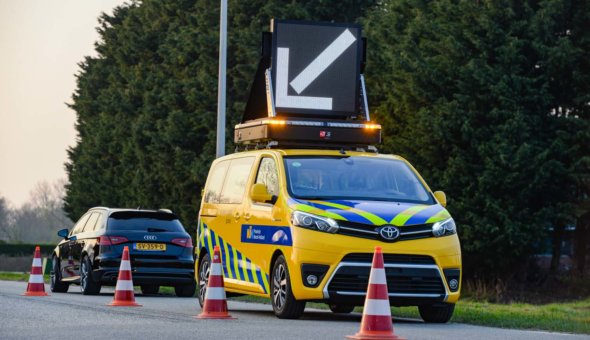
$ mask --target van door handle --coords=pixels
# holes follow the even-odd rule
[[[251,218],[251,214],[247,212],[248,213],[244,213],[244,218],[245,220],[249,220]]]
[[[236,211],[234,214],[234,217],[237,221],[240,217],[240,213]]]

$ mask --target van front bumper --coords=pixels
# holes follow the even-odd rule
[[[379,243],[361,240],[354,246],[343,247],[343,243],[338,247],[324,247],[324,251],[313,250],[308,247],[292,247],[291,259],[299,270],[290,270],[293,291],[296,299],[326,302],[332,304],[363,305],[366,295],[373,254],[366,251],[378,245],[383,248],[384,260],[390,303],[395,306],[413,306],[445,302],[454,304],[460,297],[461,260],[458,238],[453,235],[445,237],[424,239],[393,243]],[[316,286],[310,287],[303,269],[309,265],[324,265],[329,269],[320,277]],[[454,277],[456,281],[452,284],[448,284]]]

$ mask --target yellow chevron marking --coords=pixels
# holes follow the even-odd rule
[[[403,211],[397,215],[392,219],[390,223],[397,226],[402,226],[413,216],[419,212],[431,206],[427,205],[416,205],[418,206],[413,206]]]
[[[232,254],[230,254],[227,242],[223,242],[224,246],[224,251],[226,255],[226,265],[228,274],[228,278],[229,277],[233,278],[232,269],[231,265],[233,261]]]
[[[270,289],[269,284],[267,278],[266,279],[267,274],[261,269],[261,275],[264,285],[266,291],[270,296]]]
[[[432,217],[431,217],[425,222],[428,223],[433,223],[450,218],[451,217],[447,210],[445,209],[444,209]]]
[[[375,225],[380,225],[387,224],[387,221],[376,215],[365,211],[354,208],[348,206],[330,202],[322,201],[311,201],[311,202],[328,206],[351,212],[361,216],[365,218]]]
[[[240,280],[244,280],[243,278],[240,274],[240,272],[238,268],[238,259],[237,252],[235,247],[232,247],[233,257],[234,271],[236,274],[236,279]]]
[[[307,205],[301,204],[297,204],[291,207],[294,209],[300,211],[306,212],[317,215],[321,216],[335,219],[346,220],[343,216],[333,213],[317,208]]]

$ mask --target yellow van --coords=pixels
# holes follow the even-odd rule
[[[413,167],[402,157],[365,151],[318,149],[287,149],[265,148],[239,152],[216,159],[212,164],[203,193],[198,223],[195,270],[200,292],[198,301],[203,304],[213,247],[220,246],[226,290],[231,294],[246,294],[271,298],[273,310],[278,318],[296,318],[302,315],[307,301],[325,302],[334,313],[348,313],[364,303],[374,248],[379,245],[383,249],[390,302],[394,306],[418,306],[420,314],[426,322],[448,322],[460,295],[461,277],[461,253],[455,223],[446,209],[446,199],[443,192],[433,192]]]

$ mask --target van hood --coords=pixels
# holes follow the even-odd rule
[[[366,224],[378,225],[391,224],[397,226],[404,226],[434,223],[443,220],[448,219],[450,215],[447,210],[437,203],[431,205],[410,203],[355,200],[307,200],[290,198],[288,204],[291,209],[310,213],[339,220],[347,221]]]

